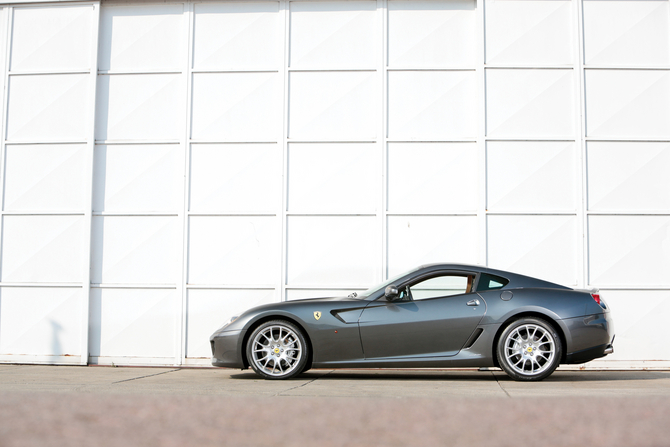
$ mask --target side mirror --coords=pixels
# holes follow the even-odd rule
[[[393,301],[397,299],[399,295],[398,289],[394,286],[390,285],[386,287],[385,292],[385,297],[386,297],[388,301]]]

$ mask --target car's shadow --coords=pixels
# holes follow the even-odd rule
[[[483,371],[471,370],[467,371],[457,370],[415,371],[383,370],[311,370],[288,380],[298,381],[311,380],[351,380],[362,381],[369,380],[394,381],[398,380],[409,381],[498,381],[510,382],[514,381],[501,370],[489,370]],[[670,379],[670,371],[557,371],[541,382],[572,382],[605,381],[625,381]],[[230,378],[238,380],[258,380],[262,378],[250,370],[246,372],[231,375]]]
[[[381,380],[389,381],[393,380],[416,381],[441,381],[448,380],[473,381],[485,379],[488,380],[495,380],[490,374],[481,373],[481,376],[473,374],[469,375],[453,373],[447,375],[436,373],[400,373],[388,371],[376,372],[365,372],[335,371],[330,372],[311,371],[299,375],[289,380],[299,381],[310,380]],[[262,378],[251,371],[250,372],[231,375],[229,378],[243,380],[257,380]]]

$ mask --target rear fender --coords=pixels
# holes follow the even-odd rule
[[[511,312],[504,321],[499,325],[499,329],[492,346],[493,351],[495,356],[495,352],[498,338],[504,329],[510,323],[520,318],[529,317],[539,318],[545,320],[554,326],[559,332],[559,336],[564,344],[563,353],[564,357],[567,352],[571,352],[574,342],[569,325],[571,319],[566,320],[558,319],[556,318],[556,314],[548,312],[544,309],[538,309],[535,307],[529,307],[518,312]]]
[[[481,324],[487,324],[502,323],[508,320],[513,315],[524,312],[531,312],[543,314],[555,321],[585,316],[588,302],[593,300],[588,294],[571,290],[532,288],[534,289],[507,289],[482,292],[477,292],[487,303],[487,312]]]

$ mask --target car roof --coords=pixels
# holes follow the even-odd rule
[[[571,288],[540,279],[528,276],[507,271],[490,268],[485,266],[468,264],[452,263],[434,263],[420,266],[416,271],[422,271],[427,273],[431,271],[440,270],[458,270],[479,273],[485,273],[501,277],[510,281],[504,288],[546,288],[569,289]]]

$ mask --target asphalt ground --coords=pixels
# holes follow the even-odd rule
[[[0,365],[0,446],[271,446],[346,446],[357,445],[390,446],[670,446],[670,371],[559,371],[539,383],[516,383],[499,371],[450,370],[312,370],[290,381],[265,381],[249,371],[203,368],[80,367]]]

